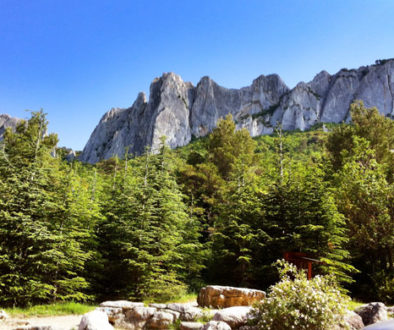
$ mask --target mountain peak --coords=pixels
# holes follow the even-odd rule
[[[252,136],[272,133],[275,125],[281,123],[285,130],[299,129],[304,130],[319,122],[340,122],[349,120],[349,106],[355,99],[362,99],[367,106],[376,106],[383,115],[394,116],[394,59],[376,61],[374,65],[352,69],[343,69],[334,75],[322,70],[308,83],[301,82],[291,90],[277,74],[261,75],[252,81],[252,85],[239,89],[230,89],[220,86],[207,76],[202,77],[196,87],[189,82],[184,82],[180,76],[172,72],[163,73],[161,77],[154,79],[151,85],[149,99],[141,92],[131,107],[126,109],[113,109],[109,111],[108,116],[104,116],[92,134],[81,155],[81,160],[92,163],[116,155],[122,157],[127,146],[133,154],[142,154],[146,147],[151,147],[153,151],[157,150],[160,143],[160,137],[166,135],[169,146],[173,148],[189,143],[192,136],[199,137],[208,134],[216,125],[218,120],[228,114],[232,114],[236,122],[237,128],[247,128]]]

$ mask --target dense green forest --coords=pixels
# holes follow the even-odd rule
[[[314,266],[317,274],[335,274],[338,281],[353,297],[394,303],[394,121],[380,115],[376,109],[366,109],[361,102],[351,105],[352,124],[328,125],[329,133],[318,126],[307,132],[282,132],[279,127],[274,135],[252,139],[246,130],[236,130],[231,116],[225,117],[208,137],[195,140],[187,146],[173,150],[167,149],[164,137],[159,152],[153,155],[148,148],[143,156],[135,157],[126,150],[122,160],[115,157],[93,165],[65,161],[60,148],[55,156],[57,135],[47,133],[47,122],[43,112],[33,112],[29,121],[19,123],[15,132],[7,130],[0,145],[0,305],[23,305],[65,300],[83,301],[120,298],[165,300],[188,291],[195,291],[205,284],[222,284],[265,289],[277,281],[278,277],[272,265],[286,251],[306,252],[323,262]]]

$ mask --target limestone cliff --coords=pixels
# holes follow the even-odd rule
[[[6,129],[6,128],[10,127],[13,129],[15,129],[17,124],[20,119],[12,117],[6,114],[0,114],[0,140],[1,140]]]
[[[307,129],[318,122],[340,122],[349,120],[349,104],[355,100],[362,99],[367,107],[376,106],[383,115],[394,118],[394,59],[377,62],[373,65],[350,70],[342,69],[333,76],[323,70],[309,83],[300,82],[295,88],[289,89],[278,75],[259,76],[250,86],[239,89],[228,89],[220,86],[208,77],[203,77],[196,86],[184,81],[175,73],[166,73],[151,82],[149,100],[141,92],[132,106],[126,109],[112,109],[104,115],[92,134],[80,157],[82,161],[92,163],[117,155],[122,157],[127,147],[129,152],[137,155],[143,153],[146,147],[151,147],[155,152],[160,144],[160,136],[167,136],[167,142],[171,148],[185,145],[190,142],[192,136],[199,137],[206,135],[215,127],[219,118],[231,113],[235,119],[238,128],[247,128],[252,136],[272,133],[275,126],[280,122],[284,130]]]

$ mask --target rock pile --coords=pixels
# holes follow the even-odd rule
[[[247,323],[253,316],[251,304],[266,298],[263,291],[244,288],[213,286],[208,286],[201,289],[198,299],[198,303],[181,303],[159,304],[152,303],[147,306],[140,302],[120,301],[105,301],[95,311],[84,315],[78,330],[110,330],[114,327],[119,329],[136,330],[147,329],[151,330],[170,329],[176,323],[180,330],[258,330]],[[381,303],[370,303],[359,308],[354,312],[349,311],[345,318],[347,329],[360,330],[366,325],[377,322],[387,320],[387,308]],[[101,320],[100,327],[97,326],[97,320]],[[206,307],[213,307],[221,309],[210,309]],[[342,329],[340,326],[334,329]]]
[[[119,301],[108,301],[101,303],[99,307],[93,312],[84,315],[78,330],[108,330],[112,327],[131,330],[148,329],[169,329],[172,324],[177,323],[179,324],[180,329],[187,330],[204,329],[217,330],[238,329],[242,326],[246,325],[251,308],[249,305],[264,298],[266,294],[262,291],[242,288],[211,286],[202,289],[199,296],[200,306],[196,303],[188,303],[152,304],[145,306],[142,302]],[[94,326],[95,320],[101,318],[104,325],[101,329]],[[204,306],[228,307],[220,310],[203,308]],[[205,324],[200,322],[211,320]],[[103,319],[103,313],[106,319]]]

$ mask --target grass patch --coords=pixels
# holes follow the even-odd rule
[[[197,300],[197,294],[195,293],[189,293],[185,294],[176,298],[163,302],[161,302],[165,304],[172,303],[185,303],[192,302]],[[149,299],[143,301],[146,306],[150,303],[156,303],[158,302],[154,300],[156,299]]]
[[[86,313],[95,309],[96,306],[72,302],[67,302],[63,303],[56,303],[44,305],[37,305],[29,307],[23,308],[17,308],[19,307],[11,308],[5,308],[4,310],[11,316],[20,316],[24,317],[41,316],[69,315],[72,314],[78,315]]]
[[[352,311],[356,309],[356,308],[361,306],[365,304],[365,303],[353,300],[351,300],[348,305],[348,309]]]

